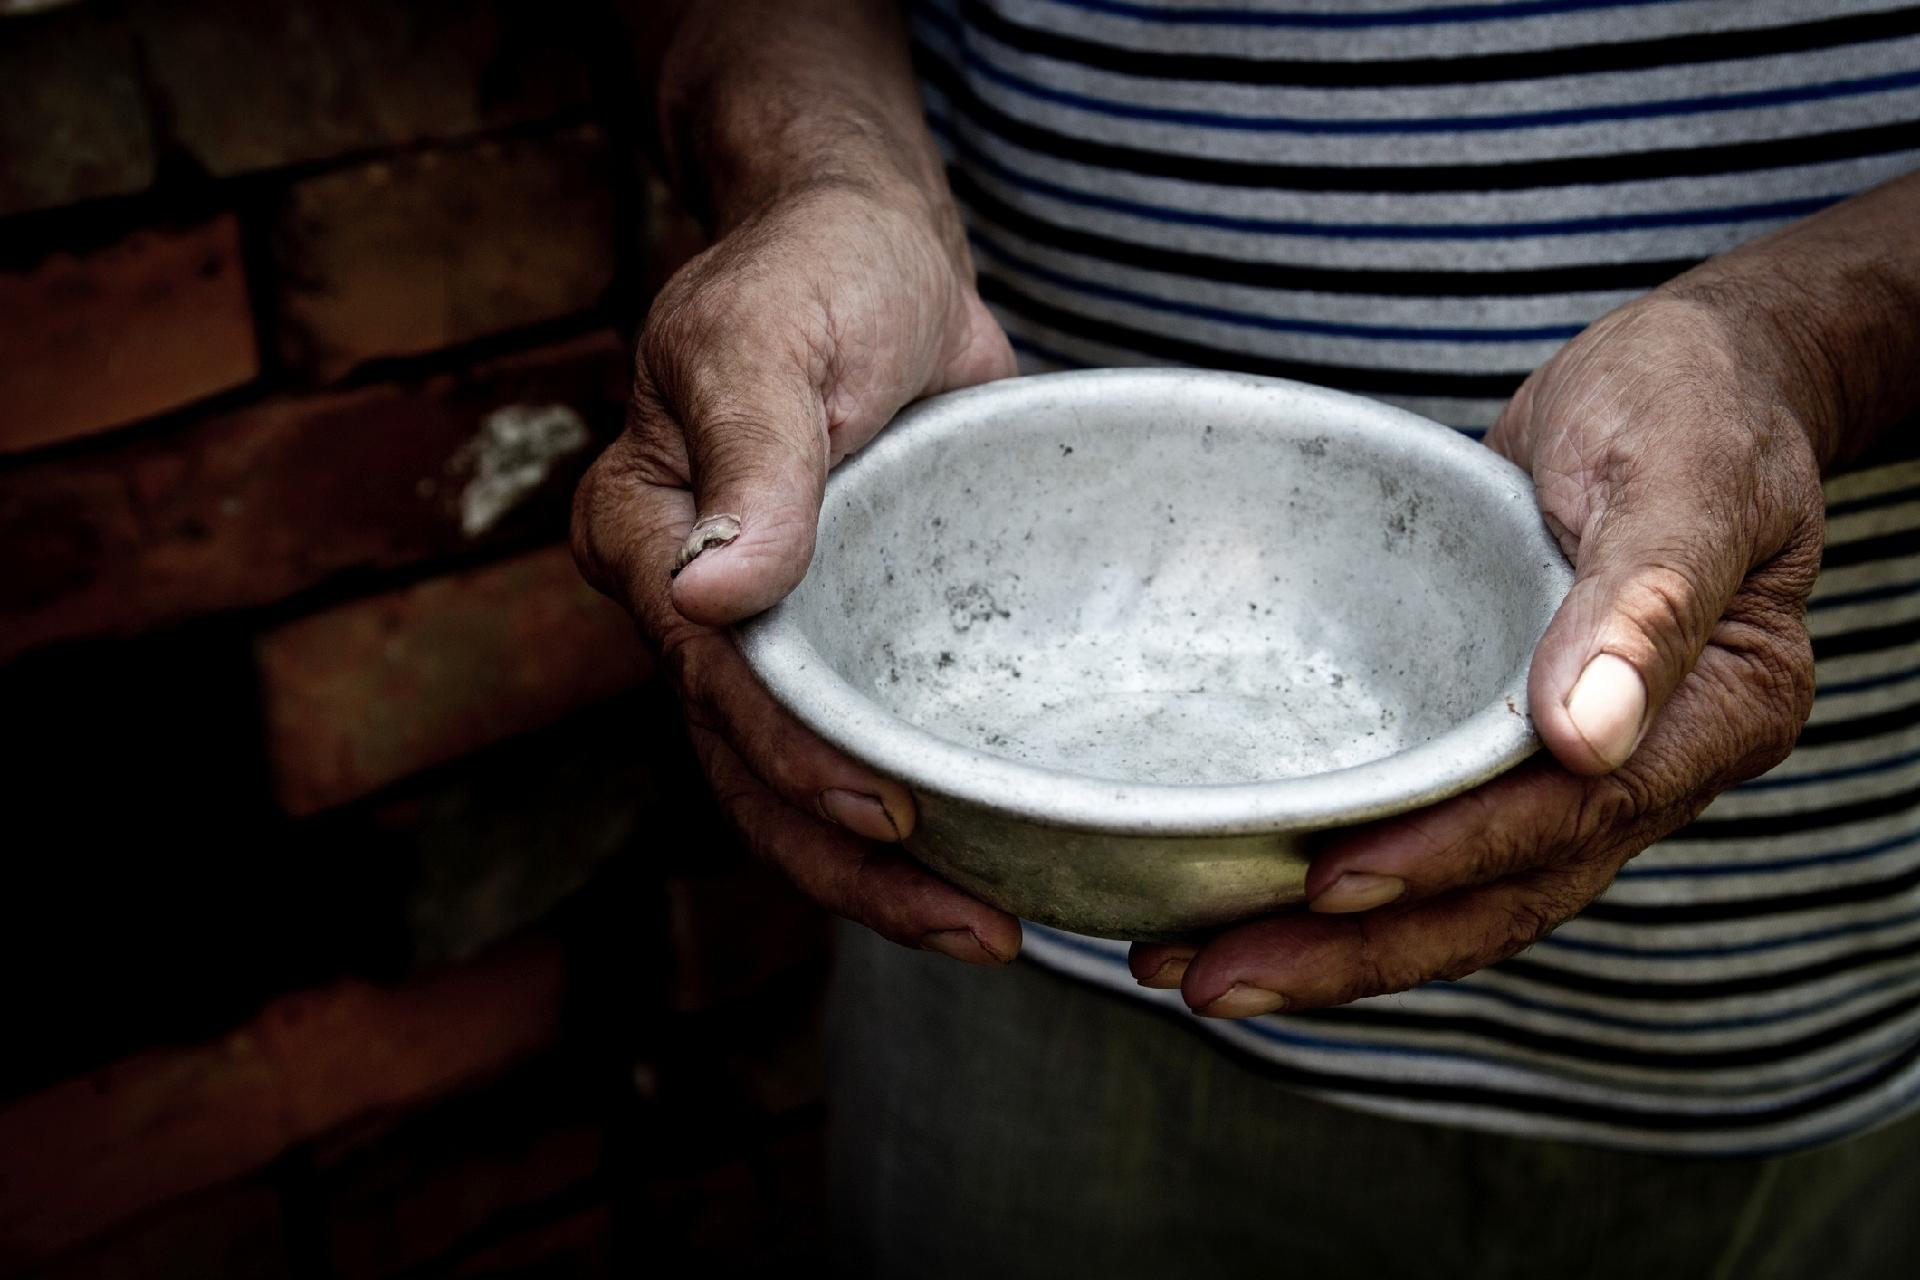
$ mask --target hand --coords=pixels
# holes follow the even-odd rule
[[[1822,551],[1823,503],[1814,448],[1796,405],[1807,397],[1779,382],[1789,362],[1714,302],[1669,289],[1623,307],[1584,332],[1522,386],[1487,441],[1533,475],[1544,516],[1577,570],[1576,583],[1537,647],[1529,687],[1530,712],[1552,758],[1542,756],[1476,790],[1431,808],[1344,834],[1316,859],[1306,884],[1311,909],[1234,927],[1200,947],[1136,943],[1131,970],[1146,986],[1177,988],[1196,1011],[1221,1018],[1326,1006],[1466,975],[1524,949],[1594,900],[1628,859],[1693,818],[1715,794],[1784,760],[1812,706],[1813,658],[1802,615]]]
[[[1008,342],[974,292],[971,269],[952,207],[911,186],[835,181],[788,192],[742,219],[667,284],[650,310],[639,344],[635,390],[625,433],[593,466],[577,493],[574,522],[575,555],[587,579],[631,611],[677,687],[697,753],[721,803],[752,849],[824,906],[898,942],[985,964],[1010,960],[1020,944],[1019,922],[948,885],[889,845],[910,833],[915,817],[910,793],[821,742],[777,706],[757,684],[725,627],[773,605],[799,582],[810,563],[826,471],[869,440],[910,399],[1014,373]]]

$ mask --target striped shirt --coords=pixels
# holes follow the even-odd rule
[[[928,113],[968,219],[982,288],[1030,371],[1085,365],[1187,364],[1293,377],[1375,396],[1480,435],[1526,374],[1598,316],[1708,256],[1920,166],[1920,5],[1838,0],[914,0],[913,32]],[[1920,1105],[1920,455],[1907,430],[1866,464],[1828,483],[1828,549],[1810,613],[1820,690],[1808,729],[1785,764],[1717,799],[1697,822],[1635,858],[1598,902],[1523,955],[1468,978],[1331,1010],[1199,1026],[1315,1095],[1402,1117],[1676,1153],[1753,1154],[1818,1144],[1886,1123]],[[1118,945],[1029,926],[1028,955],[1091,982],[1178,1008],[1177,995],[1137,988]]]

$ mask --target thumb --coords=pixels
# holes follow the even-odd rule
[[[1617,482],[1588,497],[1593,516],[1578,538],[1575,583],[1536,648],[1529,684],[1529,701],[1537,731],[1552,754],[1573,773],[1606,774],[1629,760],[1678,684],[1688,675],[1746,576],[1745,540],[1713,514],[1727,505],[1695,500],[1685,484],[1669,479]],[[1659,468],[1647,468],[1640,475],[1662,475]]]
[[[718,392],[686,397],[680,415],[687,446],[695,518],[673,564],[672,601],[678,611],[693,622],[724,626],[761,612],[781,599],[798,584],[810,564],[829,459],[825,411],[813,382],[799,371],[786,378],[764,368],[744,377],[737,369],[707,382]]]

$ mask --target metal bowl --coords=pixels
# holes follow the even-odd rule
[[[990,903],[1046,925],[1112,938],[1178,938],[1301,900],[1311,833],[1409,810],[1465,790],[1516,764],[1538,747],[1525,702],[1530,653],[1572,578],[1520,470],[1457,432],[1373,401],[1283,380],[1184,370],[1101,370],[1007,380],[916,404],[830,478],[813,567],[789,599],[740,628],[746,658],[774,697],[821,737],[914,791],[920,818],[906,848],[938,873]]]

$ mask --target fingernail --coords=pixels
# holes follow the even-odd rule
[[[1564,703],[1575,728],[1609,769],[1619,766],[1631,756],[1641,737],[1648,704],[1647,687],[1635,667],[1615,654],[1601,653],[1590,660]]]
[[[1396,900],[1406,892],[1406,882],[1398,877],[1362,872],[1348,872],[1341,875],[1327,888],[1309,902],[1310,911],[1336,913],[1362,912]]]
[[[911,835],[916,823],[916,814],[911,800],[902,798],[881,796],[880,800],[894,833],[893,839],[904,840]]]
[[[973,932],[967,928],[930,932],[921,939],[921,949],[933,951],[965,963],[981,966],[998,967],[1005,962],[984,946]]]
[[[1191,956],[1175,956],[1166,960],[1149,976],[1137,980],[1140,986],[1162,990],[1173,990],[1178,988],[1187,969]]]
[[[817,808],[823,817],[856,833],[875,840],[896,841],[902,837],[897,825],[880,799],[873,795],[837,788],[822,790],[817,797]]]
[[[1279,993],[1249,984],[1235,984],[1226,992],[1195,1012],[1202,1016],[1216,1018],[1245,1018],[1270,1013],[1284,1008],[1287,1002],[1285,997]]]
[[[678,552],[669,577],[675,577],[704,552],[715,547],[725,546],[739,537],[742,528],[740,519],[736,515],[718,514],[697,520]]]

